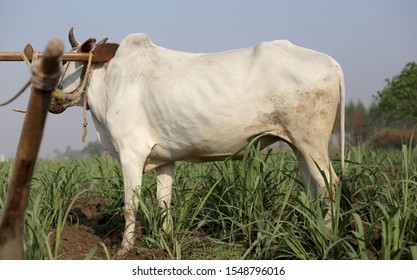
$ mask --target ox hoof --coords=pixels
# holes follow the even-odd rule
[[[117,251],[115,256],[113,256],[113,259],[116,260],[120,260],[125,259],[128,254],[131,250],[131,248],[122,248]]]

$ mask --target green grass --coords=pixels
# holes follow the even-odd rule
[[[260,153],[258,146],[254,144],[248,148],[242,161],[229,160],[201,164],[177,163],[174,183],[173,204],[171,209],[173,230],[169,236],[161,230],[162,220],[159,214],[156,198],[156,182],[154,172],[145,174],[140,198],[140,209],[138,218],[142,226],[142,235],[135,249],[139,252],[156,249],[163,249],[169,257],[175,259],[417,259],[417,149],[404,145],[401,150],[375,150],[366,146],[350,147],[346,156],[347,168],[346,179],[353,196],[352,209],[346,212],[341,211],[338,207],[332,211],[319,201],[309,199],[299,178],[295,156],[291,153]],[[73,204],[79,196],[100,196],[108,198],[111,203],[104,209],[108,214],[121,215],[123,204],[122,171],[114,159],[98,158],[75,161],[38,161],[34,177],[26,219],[26,232],[25,255],[27,259],[59,259],[60,238],[66,221],[77,217],[69,214]],[[2,208],[11,167],[11,163],[0,163],[0,208]],[[92,258],[98,249],[104,248],[108,259],[111,255],[103,243],[97,243],[85,257]],[[332,227],[326,227],[324,221],[327,211],[334,213]],[[336,171],[340,173],[339,155],[333,154],[332,161]],[[340,198],[340,188],[336,188],[336,197]]]

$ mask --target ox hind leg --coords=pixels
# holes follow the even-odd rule
[[[158,205],[160,209],[162,216],[163,222],[162,229],[167,233],[172,232],[172,221],[170,213],[170,209],[172,193],[172,189],[174,173],[174,163],[169,163],[171,164],[164,165],[156,168],[157,182],[157,197]]]
[[[330,206],[334,214],[335,206],[335,186],[340,181],[334,170],[329,159],[328,150],[328,143],[317,143],[305,142],[303,143],[293,143],[292,147],[297,157],[299,165],[300,174],[305,187],[311,198],[321,198],[326,205]],[[325,218],[327,222],[331,221],[331,211],[328,212]],[[327,227],[331,227],[331,223],[327,223]]]

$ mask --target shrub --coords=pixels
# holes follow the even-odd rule
[[[373,134],[368,142],[373,146],[379,148],[401,148],[402,144],[409,144],[412,140],[412,146],[417,145],[417,140],[416,129],[404,128],[383,128]],[[412,136],[416,135],[416,137]]]

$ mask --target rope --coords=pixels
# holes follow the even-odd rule
[[[93,71],[92,70],[92,59],[94,48],[90,51],[90,52],[86,70],[85,79],[83,82],[83,84],[85,80],[85,82],[83,90],[84,94],[83,107],[83,119],[82,138],[82,142],[85,143],[86,142],[87,132],[87,127],[88,123],[87,120],[88,100],[87,91],[91,77]]]
[[[88,98],[87,94],[89,82],[91,78],[93,67],[93,62],[92,62],[94,47],[89,53],[89,58],[87,64],[84,64],[82,72],[80,78],[82,81],[80,85],[76,89],[69,93],[65,93],[60,90],[54,90],[53,96],[55,103],[59,105],[64,104],[68,107],[77,104],[80,100],[81,97],[84,93],[83,102],[83,117],[82,140],[83,144],[86,140],[87,134],[87,124],[88,126],[87,118],[88,102]],[[62,78],[64,77],[67,70],[68,70],[68,65],[64,71]],[[61,113],[63,111],[57,113]]]
[[[26,63],[29,68],[31,67],[31,63],[29,59],[24,52],[25,51],[21,51],[20,53],[21,57],[25,63]],[[38,54],[36,51],[33,55],[32,60],[32,62],[38,59]]]
[[[31,82],[31,80],[29,80],[22,88],[20,91],[7,101],[0,103],[0,107],[3,106],[5,106],[9,104],[15,100],[30,86]],[[20,53],[21,57],[30,68],[31,66],[31,64],[28,58],[24,52],[23,51]],[[39,57],[35,51],[33,58],[36,59]]]
[[[31,81],[29,80],[22,88],[18,93],[8,100],[2,103],[0,103],[0,107],[3,106],[5,106],[9,104],[18,98],[30,85]]]
[[[44,74],[41,70],[41,61],[37,60],[32,62],[30,69],[32,74],[31,81],[33,87],[39,90],[46,91],[53,91],[58,83],[61,76],[60,70],[50,75]]]
[[[66,102],[72,105],[73,105],[79,101],[79,99],[83,93],[86,93],[87,83],[90,78],[92,70],[92,60],[93,54],[91,50],[89,57],[89,59],[87,65],[85,78],[82,81],[81,85],[78,87],[73,91],[69,93],[64,93],[58,95],[60,96],[55,96],[56,98],[62,100],[59,102],[63,103]]]
[[[88,126],[87,117],[87,110],[88,102],[86,93],[84,94],[83,111],[83,120],[82,137],[82,142],[84,143],[86,142],[87,132],[87,124]]]

